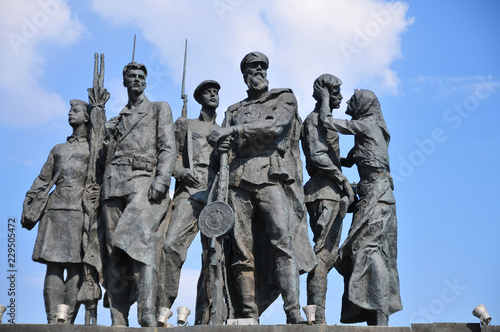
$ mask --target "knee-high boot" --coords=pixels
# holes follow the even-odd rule
[[[287,324],[297,324],[301,323],[305,321],[300,314],[299,291],[299,274],[297,269],[294,263],[287,266],[284,266],[276,270],[276,276],[277,282],[281,291],[282,298],[284,303],[284,308],[287,318]]]
[[[67,318],[68,323],[73,324],[76,318],[77,313],[80,306],[77,302],[78,291],[73,290],[69,290],[65,292],[64,297],[64,303],[68,305],[69,308],[68,313],[68,320]]]
[[[323,272],[319,264],[313,271],[309,272],[307,279],[307,305],[316,305],[315,324],[326,324],[325,315],[325,301],[327,289],[327,277],[326,273],[320,273]]]
[[[63,289],[56,287],[52,287],[46,283],[43,293],[44,295],[44,300],[47,317],[48,324],[56,324],[57,305],[63,303]]]
[[[255,302],[255,283],[254,276],[253,272],[242,272],[236,279],[236,286],[241,297],[243,307],[242,312],[243,318],[250,318],[259,319],[258,310],[257,306]]]

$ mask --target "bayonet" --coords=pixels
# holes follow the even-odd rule
[[[181,95],[181,99],[183,99],[183,104],[181,116],[183,117],[187,117],[187,102],[188,98],[186,94],[185,93],[185,80],[186,70],[187,50],[187,38],[185,41],[185,45],[184,64],[183,69],[182,84]]]
[[[134,34],[134,39],[133,48],[132,61],[130,62],[134,62],[135,54],[136,38],[136,34]]]

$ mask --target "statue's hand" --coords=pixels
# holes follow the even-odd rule
[[[155,178],[152,183],[149,190],[148,195],[148,199],[151,200],[157,200],[161,198],[164,195],[168,188],[165,184],[158,183]]]
[[[180,176],[180,181],[185,183],[191,186],[198,187],[200,184],[200,182],[196,176],[191,173],[189,169],[185,169],[181,171]]]
[[[233,137],[232,136],[228,136],[222,141],[220,143],[218,147],[218,152],[222,154],[228,152],[231,148]]]
[[[210,141],[214,142],[218,142],[218,141],[231,135],[235,132],[235,128],[233,127],[224,127],[222,128],[215,129],[210,133],[209,137],[208,137]]]
[[[89,100],[89,104],[93,107],[102,107],[104,108],[106,102],[109,100],[110,96],[109,92],[104,88],[100,87],[96,87],[98,88],[89,88],[88,90]]]
[[[23,210],[26,210],[31,204],[33,200],[33,198],[28,196],[27,195],[23,203]]]
[[[316,100],[321,101],[326,101],[328,106],[328,104],[330,96],[330,94],[327,87],[325,87],[317,83],[314,84],[314,89],[313,96]]]
[[[110,136],[114,136],[116,133],[117,128],[119,121],[118,117],[113,117],[115,118],[112,118],[105,123],[105,129],[108,135]]]

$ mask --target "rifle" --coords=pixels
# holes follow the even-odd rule
[[[105,104],[110,96],[109,92],[104,88],[104,54],[100,54],[100,62],[99,59],[99,54],[95,53],[94,58],[93,87],[88,89],[89,104],[92,108],[90,112],[89,131],[90,151],[83,203],[86,213],[84,231],[84,243],[82,244],[84,252],[83,265],[83,280],[77,295],[78,303],[84,303],[86,308],[85,325],[97,324],[97,302],[102,296],[102,292],[99,284],[102,280],[102,269],[101,250],[102,232],[99,232],[99,221],[97,217],[97,213],[99,202],[100,185],[102,181],[103,169],[101,154],[103,145],[106,118],[105,113]]]
[[[208,249],[209,265],[207,278],[206,282],[208,286],[211,299],[208,316],[208,320],[214,325],[218,325],[222,324],[227,320],[230,308],[232,308],[227,281],[225,265],[226,265],[224,251],[224,236],[232,229],[235,217],[232,208],[227,204],[228,198],[228,184],[229,172],[227,151],[220,155],[220,170],[218,174],[218,181],[215,181],[212,189],[208,199],[209,202],[200,213],[198,221],[198,225],[200,230],[203,235],[210,239],[210,246]],[[217,199],[213,201],[213,189],[217,190]]]
[[[93,87],[88,89],[89,103],[91,105],[92,109],[90,113],[90,147],[89,172],[87,176],[87,185],[93,185],[100,184],[102,174],[99,174],[99,170],[97,166],[100,151],[102,147],[104,132],[104,127],[106,120],[104,106],[110,95],[104,87],[104,71],[105,67],[104,60],[104,54],[100,54],[100,69],[99,66],[99,54],[95,52],[94,59],[94,64]]]
[[[181,116],[183,117],[187,117],[187,102],[188,98],[186,94],[185,93],[185,81],[186,69],[187,49],[187,38],[185,41],[185,47],[184,62],[183,71],[182,84],[181,95],[181,99],[183,99],[183,104]]]

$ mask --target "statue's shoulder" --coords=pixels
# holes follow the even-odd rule
[[[158,111],[162,111],[166,110],[171,111],[168,103],[164,101],[151,101],[145,96],[144,95],[143,106],[147,109],[153,109]]]
[[[318,122],[318,113],[314,111],[310,113],[309,113],[304,121],[304,124],[309,123],[313,124],[317,124]]]
[[[186,132],[190,121],[191,120],[185,117],[180,117],[174,122],[174,126],[175,132],[184,133]]]
[[[146,99],[145,98],[145,102],[149,102],[152,107],[158,110],[166,110],[171,111],[170,106],[168,103],[169,102],[161,101],[152,102]]]
[[[276,89],[272,89],[269,91],[269,95],[274,97],[283,94],[292,94],[293,96],[293,92],[292,89],[288,88],[274,88]]]
[[[229,106],[226,112],[226,113],[230,113],[235,111],[241,107],[243,105],[244,101],[241,101]]]
[[[190,119],[186,117],[179,117],[175,122],[176,127],[177,125],[182,126],[187,125],[189,123]]]
[[[66,142],[60,143],[56,145],[51,149],[50,153],[58,153],[65,145],[70,144],[67,141]]]
[[[281,88],[279,89],[271,89],[262,102],[273,101],[279,100],[277,101],[288,103],[286,104],[296,105],[297,101],[292,89],[286,88]]]

